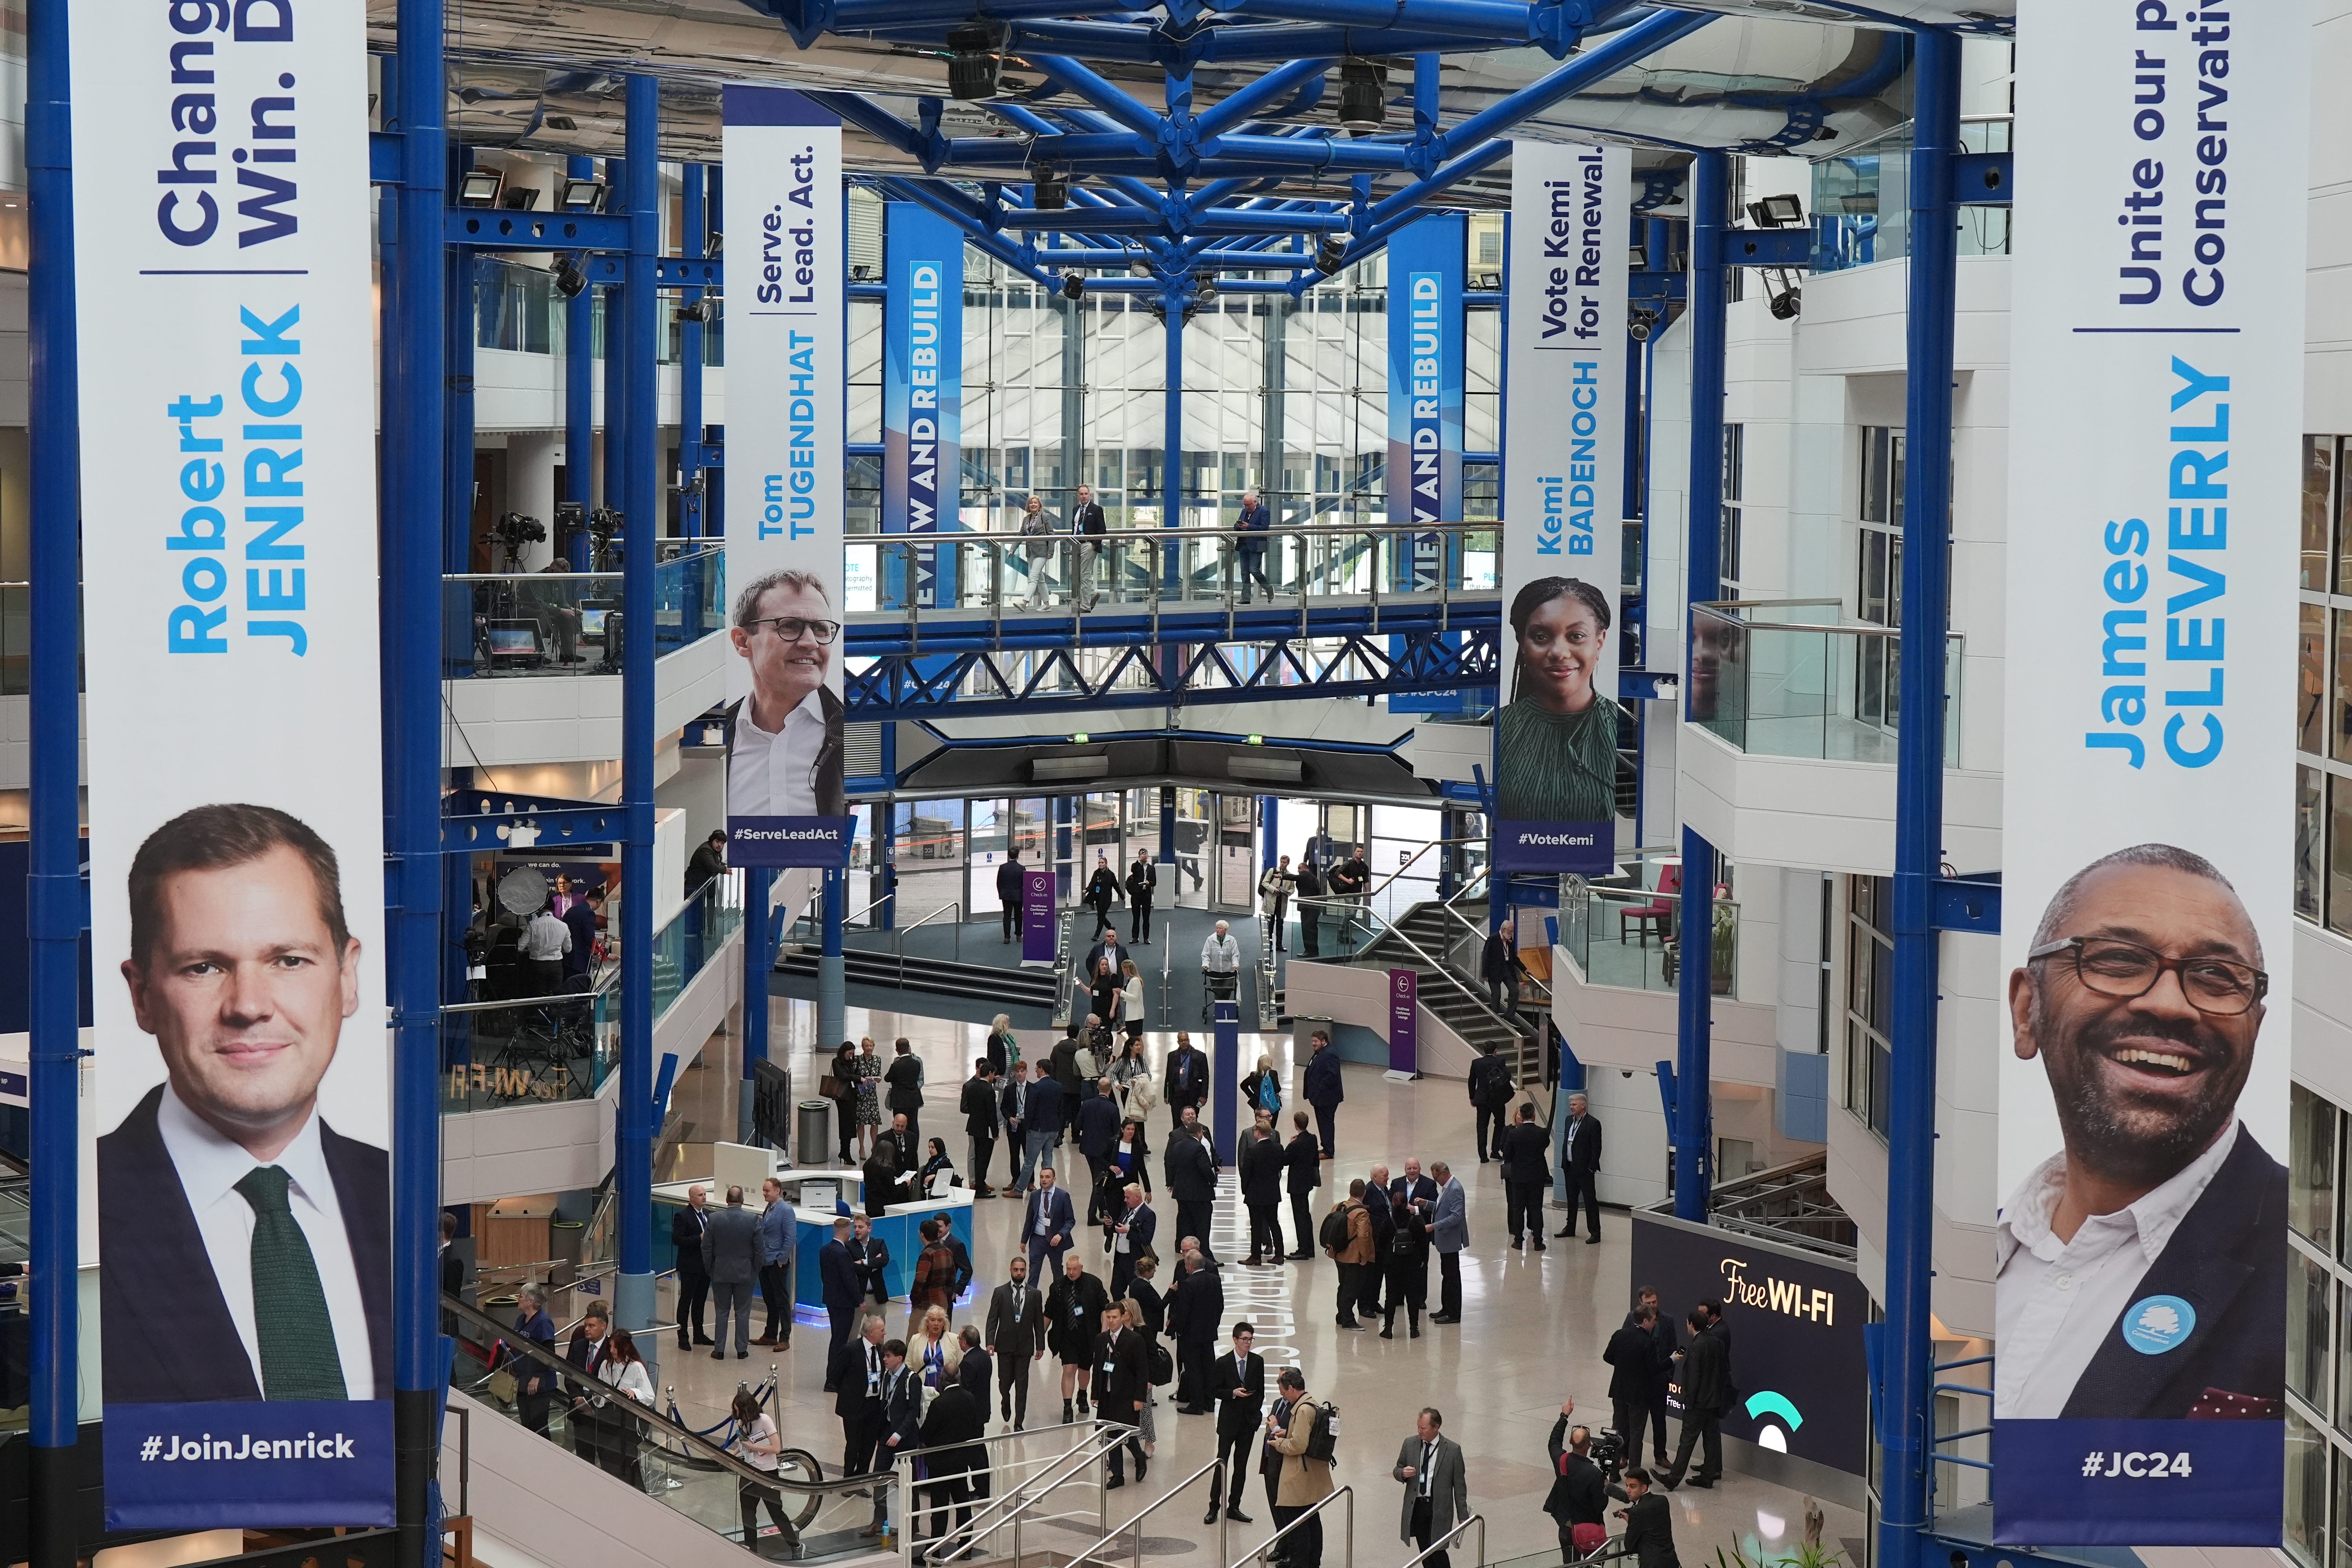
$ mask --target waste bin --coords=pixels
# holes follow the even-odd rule
[[[555,1264],[550,1274],[550,1284],[560,1289],[575,1283],[584,1242],[586,1227],[584,1221],[553,1219],[549,1222],[550,1254]]]
[[[805,1099],[796,1102],[793,1145],[796,1166],[821,1167],[828,1163],[828,1155],[836,1148],[833,1131],[836,1107],[832,1101],[822,1099]]]

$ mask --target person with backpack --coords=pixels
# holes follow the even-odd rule
[[[1334,1490],[1332,1478],[1336,1451],[1336,1431],[1329,1413],[1308,1398],[1302,1371],[1295,1367],[1284,1369],[1277,1381],[1282,1396],[1267,1421],[1268,1447],[1282,1457],[1273,1516],[1277,1531],[1297,1521]],[[1286,1568],[1319,1568],[1322,1545],[1321,1520],[1307,1518],[1289,1538],[1283,1561]]]
[[[1377,1256],[1371,1219],[1364,1203],[1365,1182],[1358,1178],[1350,1183],[1349,1195],[1326,1215],[1318,1236],[1325,1251],[1338,1265],[1337,1324],[1343,1329],[1360,1330],[1365,1326],[1356,1317],[1356,1306],[1362,1293],[1362,1275]]]
[[[1482,1054],[1473,1061],[1468,1079],[1468,1096],[1475,1110],[1477,1153],[1480,1163],[1502,1158],[1502,1140],[1507,1126],[1507,1110],[1516,1091],[1511,1064],[1501,1053],[1499,1042],[1488,1041],[1482,1048]]]

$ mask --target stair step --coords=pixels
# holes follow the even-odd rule
[[[1055,1000],[1055,983],[1052,971],[1015,970],[908,954],[902,972],[896,955],[851,947],[843,952],[845,979],[851,983],[893,987],[906,991],[1001,1000],[1024,1006],[1052,1007]],[[783,948],[776,966],[779,971],[803,975],[817,974],[819,955],[814,949],[803,945]]]

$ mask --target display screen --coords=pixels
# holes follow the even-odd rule
[[[541,650],[537,628],[529,623],[497,623],[489,628],[490,646],[494,654],[502,655],[535,654]]]

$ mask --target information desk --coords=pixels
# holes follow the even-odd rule
[[[775,1173],[794,1208],[798,1232],[794,1263],[793,1296],[796,1308],[814,1310],[808,1321],[824,1322],[818,1250],[832,1239],[833,1219],[864,1215],[863,1174],[858,1169],[793,1169]],[[969,1250],[972,1243],[973,1194],[971,1188],[957,1186],[933,1198],[887,1205],[883,1216],[872,1221],[872,1232],[888,1248],[887,1288],[892,1299],[904,1299],[911,1288],[916,1259],[921,1247],[918,1230],[922,1221],[943,1213],[949,1219],[951,1232]],[[675,1182],[654,1185],[656,1259],[666,1264],[670,1216],[686,1205],[688,1189],[708,1182]],[[764,1207],[761,1192],[747,1189],[745,1206],[757,1213]],[[711,1193],[708,1200],[712,1210],[724,1206],[724,1191]],[[979,1288],[976,1279],[964,1300]]]

